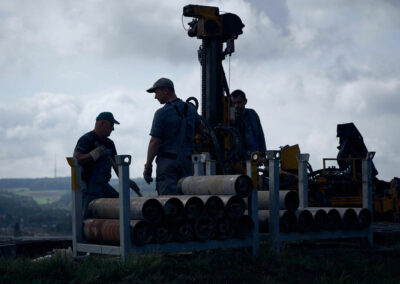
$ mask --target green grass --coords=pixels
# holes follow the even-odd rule
[[[91,256],[78,261],[58,255],[52,258],[37,262],[25,258],[15,259],[0,259],[0,283],[7,283],[13,282],[24,283],[127,283],[162,283],[166,282],[179,283],[306,283],[400,283],[400,272],[398,265],[400,258],[399,250],[387,251],[351,249],[347,248],[327,249],[311,249],[303,247],[294,247],[283,250],[282,254],[278,256],[270,252],[268,246],[263,245],[258,255],[253,256],[243,249],[226,251],[213,251],[197,253],[138,256],[126,262],[119,262],[117,258],[104,256]]]
[[[62,195],[63,195],[68,191],[58,190],[31,190],[28,188],[12,188],[14,189],[3,190],[3,195],[7,192],[8,192],[21,196],[32,197],[34,201],[36,201],[38,205],[51,204],[56,201],[60,199]]]

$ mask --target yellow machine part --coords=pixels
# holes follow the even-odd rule
[[[296,144],[292,146],[285,146],[281,148],[281,169],[285,171],[290,170],[297,170],[298,168],[298,163],[296,157],[297,154],[300,154],[300,149],[298,144]]]
[[[374,197],[373,203],[374,211],[380,214],[391,213],[399,215],[400,213],[399,202],[399,198],[397,195],[396,189],[397,187],[398,179],[394,178],[391,182],[390,189],[385,193],[383,197]]]

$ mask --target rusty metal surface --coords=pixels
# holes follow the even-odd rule
[[[161,203],[157,199],[149,197],[136,197],[130,199],[130,216],[131,220],[143,220],[147,221],[151,223],[155,223],[159,221],[163,216],[163,207]],[[88,215],[93,218],[110,219],[119,219],[119,198],[99,198],[91,202],[88,207]]]
[[[242,197],[248,196],[253,188],[253,184],[251,178],[246,175],[216,175],[214,176],[192,176],[183,178],[179,180],[178,184],[178,188],[183,194],[188,195],[238,195]]]
[[[119,220],[111,219],[86,219],[83,223],[83,230],[84,236],[87,241],[105,243],[117,243],[120,241],[119,224]],[[132,243],[139,245],[143,245],[149,243],[151,239],[151,233],[149,225],[147,222],[140,220],[131,220],[130,224],[130,228],[131,238]]]

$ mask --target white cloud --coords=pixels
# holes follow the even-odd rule
[[[115,141],[119,153],[133,154],[132,176],[140,176],[144,164],[153,113],[159,106],[152,96],[144,92],[158,77],[165,76],[174,80],[178,95],[183,98],[200,95],[200,66],[197,59],[197,50],[202,41],[187,36],[181,24],[182,8],[188,1],[77,1],[32,1],[1,1],[0,6],[0,95],[2,99],[0,103],[0,177],[19,177],[52,176],[56,156],[59,175],[68,175],[69,169],[63,158],[70,155],[79,136],[92,129],[96,115],[103,110],[112,111],[120,122],[111,137]],[[237,13],[246,26],[236,42],[236,50],[231,59],[230,87],[243,89],[249,96],[249,106],[257,110],[264,126],[268,148],[275,149],[282,145],[299,143],[302,151],[310,153],[314,169],[320,168],[322,157],[336,157],[336,124],[353,121],[363,135],[368,149],[377,151],[375,163],[381,177],[387,179],[399,174],[395,171],[400,161],[400,152],[398,148],[400,116],[397,111],[400,106],[400,57],[398,50],[400,35],[400,13],[398,1],[272,1],[245,0],[215,1],[204,0],[197,4],[219,6],[221,11]],[[226,59],[225,70],[228,76],[229,67]]]

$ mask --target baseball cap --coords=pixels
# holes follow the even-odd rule
[[[110,112],[102,112],[97,116],[96,121],[107,120],[111,122],[116,124],[120,124],[116,119],[115,121],[113,114]]]
[[[166,78],[160,78],[152,85],[154,86],[150,88],[146,91],[150,93],[156,92],[154,91],[158,88],[166,87],[173,88],[174,88],[174,84],[173,83],[170,79]]]

